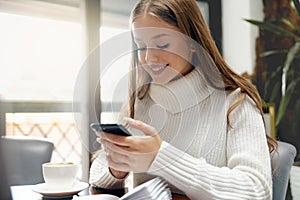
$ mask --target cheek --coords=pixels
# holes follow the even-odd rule
[[[146,62],[145,59],[145,54],[146,56],[145,51],[138,51],[137,56],[138,54],[138,59],[140,63],[145,63]]]
[[[184,55],[181,55],[177,54],[177,52],[175,53],[168,53],[165,58],[168,58],[166,59],[170,62],[168,63],[175,68],[177,68],[175,67],[179,65],[180,67],[185,60],[183,57],[180,57]]]
[[[182,59],[189,60],[189,53],[188,53],[190,50],[186,43],[184,42],[179,42],[173,47],[172,51],[174,55],[175,56]]]

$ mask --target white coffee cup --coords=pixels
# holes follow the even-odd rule
[[[70,189],[76,182],[76,178],[78,170],[78,165],[70,162],[65,162],[63,163],[45,163],[42,165],[43,175],[47,188],[51,189],[62,190]]]

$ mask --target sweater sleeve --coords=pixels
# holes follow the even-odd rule
[[[113,176],[110,171],[107,163],[105,159],[105,153],[106,152],[103,151],[99,152],[96,158],[92,163],[90,170],[89,179],[89,183],[95,186],[97,186],[102,188],[113,189],[117,189],[124,188],[125,182],[126,177],[122,179],[118,179]]]
[[[100,188],[115,189],[124,188],[125,184],[126,177],[122,179],[118,179],[113,176],[110,171],[105,156],[105,152],[101,150],[98,150],[97,155],[98,156],[94,159],[90,168],[89,179],[89,183],[95,186],[102,187]],[[128,115],[127,114],[127,108],[126,104],[124,104],[121,109],[118,119],[118,123],[122,123],[123,118]]]
[[[233,128],[229,128],[227,134],[227,146],[226,148],[227,162],[226,166],[218,167],[208,164],[204,158],[196,158],[178,149],[167,142],[163,142],[159,151],[155,159],[149,169],[148,173],[162,177],[176,187],[181,189],[190,199],[242,199],[261,200],[272,199],[272,183],[270,157],[267,144],[263,122],[260,113],[248,96],[243,103],[230,114],[230,122]]]

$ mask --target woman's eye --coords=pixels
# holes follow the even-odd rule
[[[135,50],[139,51],[143,51],[147,49],[147,47],[139,47]]]
[[[160,49],[164,49],[168,48],[170,44],[166,44],[164,45],[156,45],[156,48]],[[139,51],[143,51],[147,50],[147,46],[142,46],[140,47],[139,47],[135,50]]]
[[[161,49],[165,49],[169,47],[170,44],[168,43],[169,44],[161,45],[157,45],[157,47]]]

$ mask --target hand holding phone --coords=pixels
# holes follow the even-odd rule
[[[104,132],[117,135],[124,136],[131,136],[131,133],[121,124],[107,124],[93,123],[89,126],[96,132]]]

